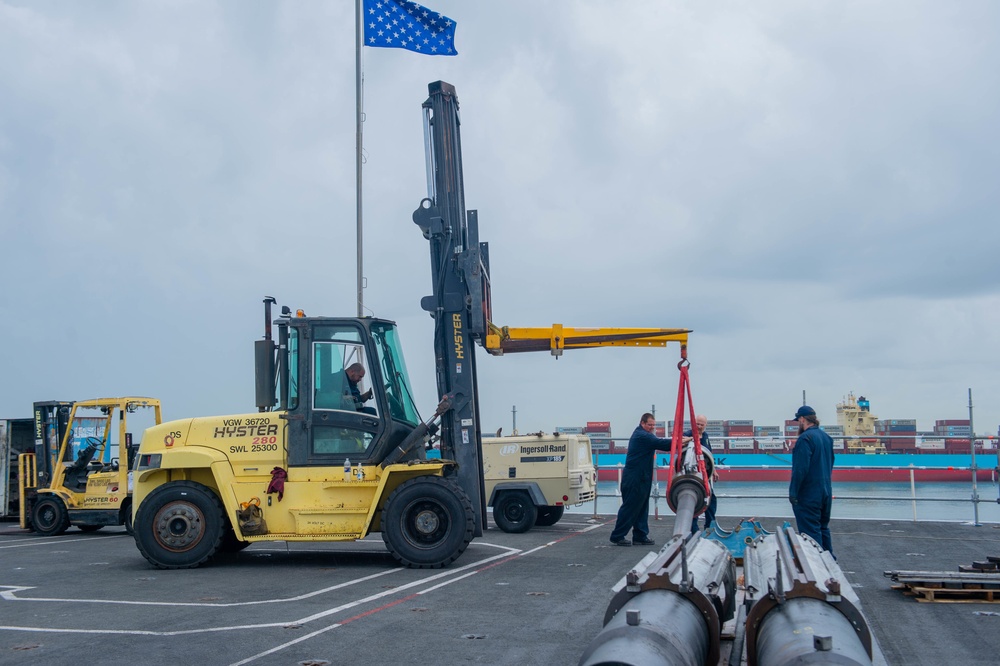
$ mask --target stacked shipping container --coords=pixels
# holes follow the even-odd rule
[[[583,432],[590,438],[593,453],[613,453],[618,452],[613,443],[611,437],[611,427],[609,421],[602,421],[598,422],[587,422]],[[625,450],[623,446],[622,453]]]
[[[915,453],[917,448],[916,431],[916,419],[886,419],[876,421],[876,434],[880,436],[884,446],[888,451],[894,451],[904,453]]]

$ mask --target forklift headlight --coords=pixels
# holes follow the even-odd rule
[[[140,471],[148,469],[158,469],[161,464],[162,454],[143,454],[138,457],[136,467],[137,471]]]

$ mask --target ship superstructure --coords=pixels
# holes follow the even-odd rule
[[[842,402],[837,404],[836,409],[838,425],[843,428],[843,432],[846,452],[864,454],[885,453],[885,448],[876,435],[876,423],[879,419],[870,411],[870,403],[863,395],[856,399],[852,391]]]

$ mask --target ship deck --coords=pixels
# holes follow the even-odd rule
[[[262,665],[368,663],[419,664],[575,664],[601,626],[612,586],[650,549],[613,547],[607,543],[614,517],[568,514],[557,525],[514,536],[491,528],[448,568],[427,572],[396,567],[377,534],[359,542],[310,544],[280,542],[256,545],[196,570],[162,571],[150,567],[121,528],[85,534],[73,528],[60,537],[40,538],[8,522],[0,525],[0,663],[90,664],[247,664]],[[964,603],[919,603],[891,587],[884,570],[952,571],[1000,552],[1000,525],[859,520],[833,520],[833,537],[840,564],[859,597],[882,656],[875,664],[995,664],[1000,653],[1000,606],[976,601]],[[673,517],[651,522],[653,537],[663,544],[672,530]],[[761,518],[763,526],[770,531],[784,520]]]

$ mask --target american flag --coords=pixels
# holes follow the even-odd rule
[[[428,55],[455,56],[457,52],[454,42],[456,23],[449,18],[414,2],[406,0],[363,0],[364,45],[372,47],[401,48]]]

